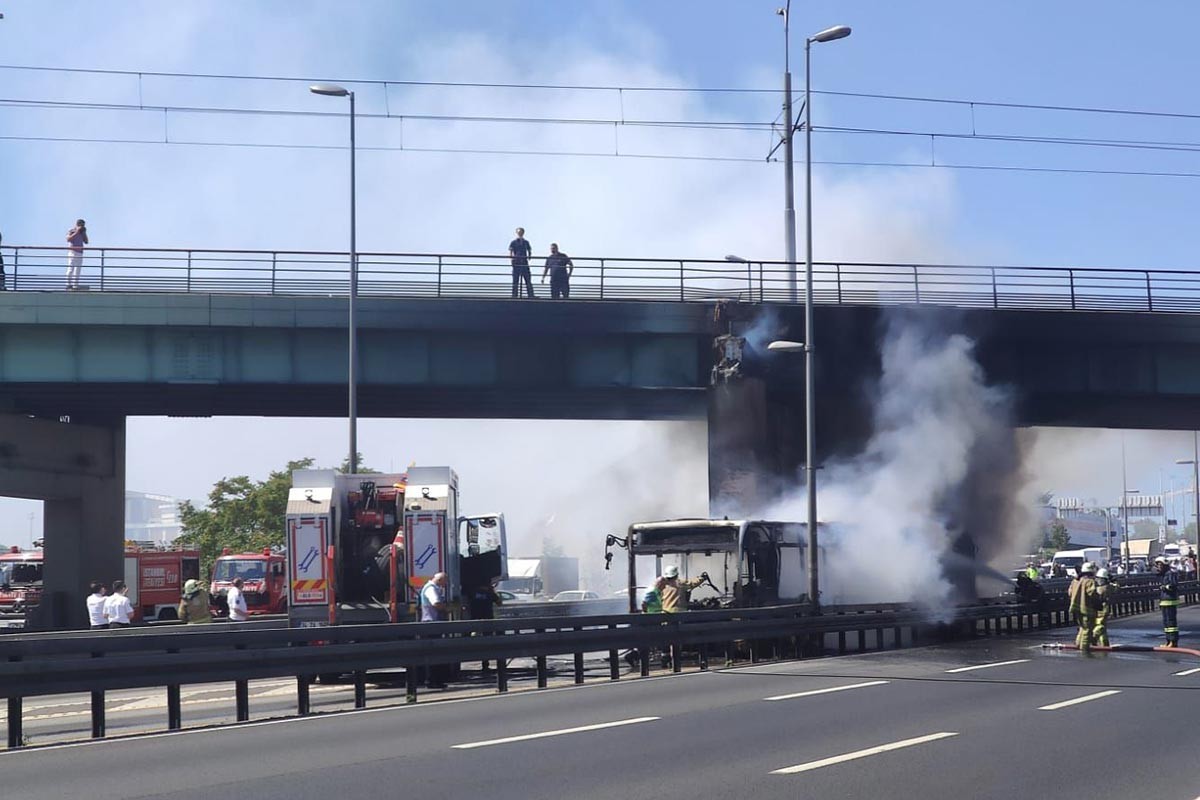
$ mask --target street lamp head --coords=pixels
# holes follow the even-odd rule
[[[725,256],[725,260],[729,262],[740,263],[749,263],[748,260],[743,258],[739,256],[730,254]]]
[[[844,38],[851,34],[851,29],[849,26],[839,25],[821,31],[810,37],[810,41],[820,43],[822,43]]]
[[[341,97],[345,97],[349,95],[350,91],[343,87],[335,84],[329,84],[322,83],[310,85],[310,91],[315,94],[327,96]]]
[[[1193,460],[1189,459],[1176,459],[1174,463],[1178,465],[1191,465],[1197,463]]]
[[[768,346],[768,350],[779,352],[802,352],[804,349],[804,344],[799,342],[784,340],[772,341]]]

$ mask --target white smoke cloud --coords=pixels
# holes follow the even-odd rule
[[[827,563],[823,576],[823,602],[913,601],[933,608],[944,604],[955,594],[945,565],[967,567],[967,581],[974,583],[974,566],[954,554],[957,539],[965,530],[973,535],[981,550],[1001,550],[992,539],[1023,537],[1025,523],[1011,513],[1021,500],[1007,489],[1013,478],[1008,473],[980,474],[980,464],[1006,462],[1011,454],[1002,452],[1013,443],[1009,393],[1001,387],[989,386],[973,354],[974,343],[964,335],[931,331],[893,316],[882,341],[882,369],[874,412],[874,433],[862,452],[853,458],[829,465],[818,484],[820,517],[832,525],[824,543]],[[805,492],[799,491],[766,512],[769,518],[802,520],[806,517]],[[970,491],[970,483],[980,480],[997,482],[1000,492]],[[972,508],[968,505],[980,494],[988,496],[989,509]]]

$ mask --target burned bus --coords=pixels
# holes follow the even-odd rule
[[[691,591],[691,608],[752,607],[807,602],[807,526],[802,523],[756,520],[681,519],[665,521],[636,523],[630,526],[626,537],[609,535],[606,540],[606,569],[611,566],[614,545],[627,551],[627,577],[630,614],[639,610],[643,591],[669,565],[677,565],[681,578],[698,578],[706,572],[710,580]],[[646,569],[648,558],[653,558],[654,576],[642,576],[643,583],[639,584],[639,556],[643,557],[641,568]],[[827,528],[822,524],[818,530],[823,533]]]

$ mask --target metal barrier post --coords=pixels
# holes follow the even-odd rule
[[[171,684],[166,687],[167,697],[168,721],[168,730],[180,730],[182,726],[180,684]]]
[[[277,275],[277,252],[272,252],[271,281],[271,294],[276,295]]]
[[[547,688],[547,659],[545,655],[538,655],[536,658],[537,688]],[[540,628],[536,630],[536,634],[542,634],[546,631]]]
[[[358,709],[362,709],[366,707],[366,696],[365,671],[354,671],[353,677],[354,681],[354,708]]]
[[[500,656],[497,660],[497,689],[498,693],[506,693],[508,690],[508,682],[507,659]]]
[[[1148,270],[1144,272],[1148,309],[1151,313],[1154,311],[1150,273]]]
[[[914,284],[915,302],[919,305],[921,301],[920,296],[919,279],[918,268],[915,264],[912,268],[913,272]]]
[[[996,272],[994,267],[990,268],[992,283],[993,304],[993,308],[998,309],[998,296]]]
[[[416,666],[412,665],[405,666],[406,692],[406,703],[416,703],[418,690],[418,671]]]
[[[438,259],[437,286],[436,287],[436,296],[440,298],[442,295],[443,260],[443,257],[439,254]]]
[[[764,264],[760,260],[759,265],[759,301],[760,303],[764,302]]]
[[[620,664],[619,651],[615,649],[609,649],[610,675],[610,680],[615,681],[619,680],[620,676]],[[609,630],[616,630],[617,626],[614,624],[609,624]]]
[[[840,264],[835,264],[837,292],[837,301],[839,305],[843,303],[842,286],[842,282],[840,268]]]
[[[604,300],[605,269],[605,260],[600,258],[599,288],[599,299]]]
[[[679,263],[679,275],[680,301],[684,301],[685,297],[684,265],[682,259]]]
[[[1068,271],[1069,277],[1071,309],[1076,310],[1076,301],[1074,277],[1073,270],[1069,269]]]
[[[305,675],[301,675],[296,677],[297,683],[297,704],[299,716],[308,716],[311,712],[310,683],[310,677]]]
[[[14,250],[13,261],[12,286],[12,290],[16,291],[18,288],[19,262],[20,250]]]
[[[106,250],[102,248],[100,251],[100,277],[99,290],[103,292],[105,287]]]
[[[106,721],[105,716],[105,692],[101,690],[91,692],[91,700],[90,704],[91,718],[91,734],[92,738],[103,738],[105,735]]]
[[[248,680],[239,680],[235,682],[235,693],[236,721],[241,722],[249,721],[250,716],[249,711]]]
[[[576,652],[574,655],[574,684],[580,684],[584,683],[584,657],[582,652]]]
[[[189,294],[191,292],[192,274],[192,252],[190,249],[187,253],[186,283],[186,290]]]
[[[22,697],[9,697],[7,704],[7,745],[9,749],[15,749],[24,746]]]

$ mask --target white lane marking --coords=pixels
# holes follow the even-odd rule
[[[1174,673],[1175,676],[1187,676],[1195,673],[1200,672],[1200,667]],[[1196,799],[1200,800],[1200,798]]]
[[[658,716],[640,717],[617,721],[535,733],[454,745],[451,749],[469,749],[558,736],[637,724],[659,720]]]
[[[1029,662],[1031,659],[1018,659],[1008,661],[988,663],[944,670],[947,674],[959,673],[988,668],[1005,666]]]
[[[875,680],[861,683],[832,687],[774,696],[764,698],[765,701],[779,701],[843,691],[887,684],[890,681],[884,680]]]
[[[769,774],[784,775],[795,774],[891,751],[960,735],[954,732],[940,732],[919,737],[912,738],[832,757],[775,770]]]
[[[1119,694],[1121,690],[1107,690],[1104,691],[1065,701],[1040,707],[1039,710],[1056,710],[1067,707],[1114,695]]]

